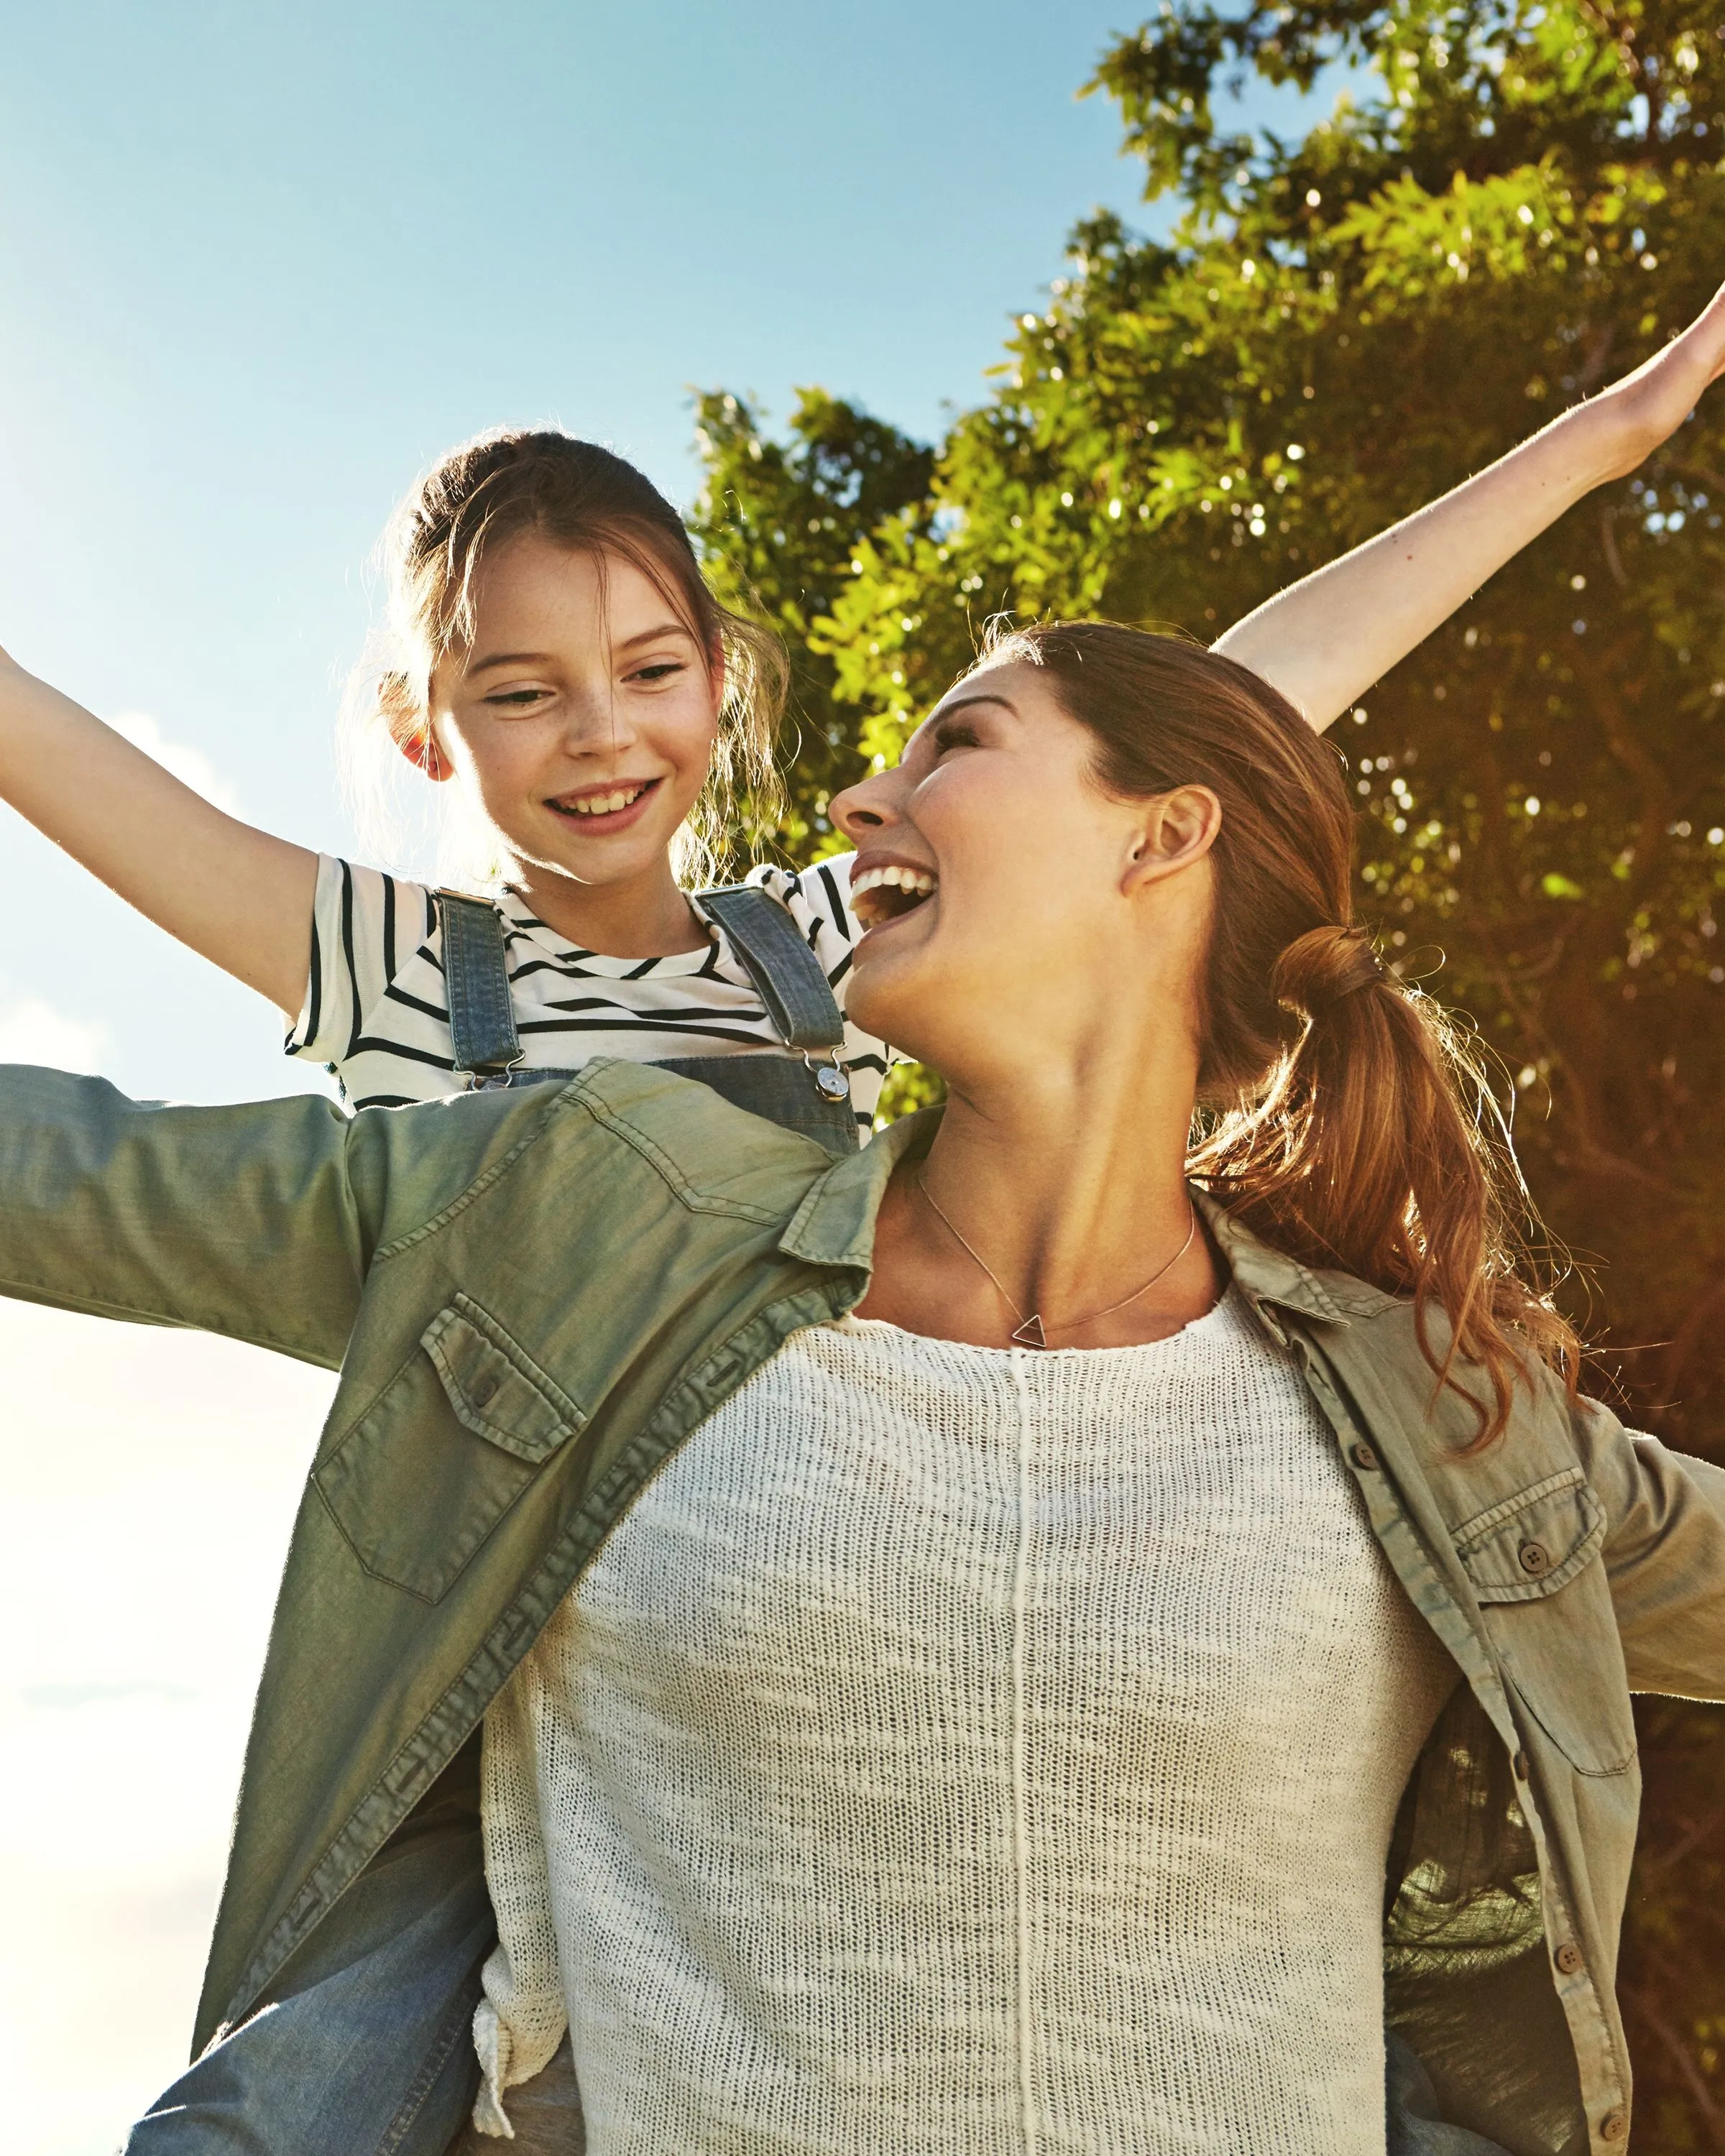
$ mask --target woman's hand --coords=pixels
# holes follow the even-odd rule
[[[1428,636],[1496,572],[1594,487],[1627,475],[1681,425],[1711,382],[1725,371],[1725,288],[1696,321],[1657,356],[1592,399],[1572,408],[1521,446],[1437,501],[1277,595],[1226,632],[1214,648],[1259,673],[1322,731]]]
[[[1675,432],[1699,402],[1707,388],[1725,371],[1725,285],[1700,316],[1660,352],[1580,408],[1575,417],[1596,418],[1605,456],[1599,481],[1625,476]]]

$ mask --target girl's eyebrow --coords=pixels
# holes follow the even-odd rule
[[[523,664],[543,664],[549,654],[531,652],[491,654],[483,659],[470,662],[465,670],[470,675],[501,666]]]
[[[671,636],[679,636],[692,641],[688,628],[676,620],[666,620],[612,646],[614,651],[629,652],[641,645]],[[492,668],[521,664],[536,665],[547,663],[550,654],[526,651],[494,654],[469,663],[465,671],[470,676]]]
[[[626,652],[644,644],[659,640],[668,636],[680,636],[693,642],[692,634],[685,624],[674,619],[669,619],[617,644],[613,649]]]

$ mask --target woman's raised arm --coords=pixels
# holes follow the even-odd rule
[[[1265,678],[1322,731],[1418,644],[1497,570],[1592,488],[1629,473],[1676,429],[1725,366],[1725,288],[1695,321],[1654,358],[1612,387],[1565,413],[1525,443],[1448,494],[1266,603],[1225,633],[1213,648]]]
[[[317,856],[225,814],[98,719],[0,653],[0,797],[150,920],[275,1004],[292,1020],[304,1000],[309,973]]]

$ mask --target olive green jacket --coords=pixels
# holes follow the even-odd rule
[[[429,1788],[654,1469],[793,1331],[842,1314],[866,1287],[875,1212],[894,1163],[927,1138],[924,1116],[843,1161],[651,1065],[594,1062],[576,1081],[347,1116],[316,1098],[208,1109],[136,1105],[101,1082],[18,1067],[0,1071],[0,1292],[76,1310],[225,1333],[342,1373],[298,1517],[259,1699],[199,2020],[198,2044],[244,2013]],[[1296,1355],[1391,1566],[1455,1662],[1461,1680],[1408,1788],[1392,1856],[1384,1934],[1390,2012],[1427,2061],[1449,2114],[1524,2156],[1624,2145],[1630,2078],[1612,1983],[1639,1803],[1632,1689],[1717,1699],[1725,1692],[1725,1471],[1670,1454],[1533,1368],[1501,1441],[1462,1457],[1476,1419],[1454,1392],[1436,1397],[1407,1304],[1346,1276],[1295,1265],[1206,1205],[1219,1245],[1258,1321]]]

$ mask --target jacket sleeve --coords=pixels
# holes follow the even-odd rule
[[[1725,1468],[1670,1450],[1652,1436],[1625,1430],[1608,1409],[1583,1399],[1576,1411],[1576,1437],[1589,1481],[1604,1506],[1608,1522],[1604,1553],[1631,1691],[1725,1702]]]
[[[0,1066],[0,1294],[131,1322],[195,1328],[227,1335],[330,1368],[339,1364],[357,1313],[382,1199],[377,1176],[352,1173],[352,1123],[330,1100],[306,1096],[236,1106],[182,1106],[134,1103],[103,1081],[23,1066]]]

